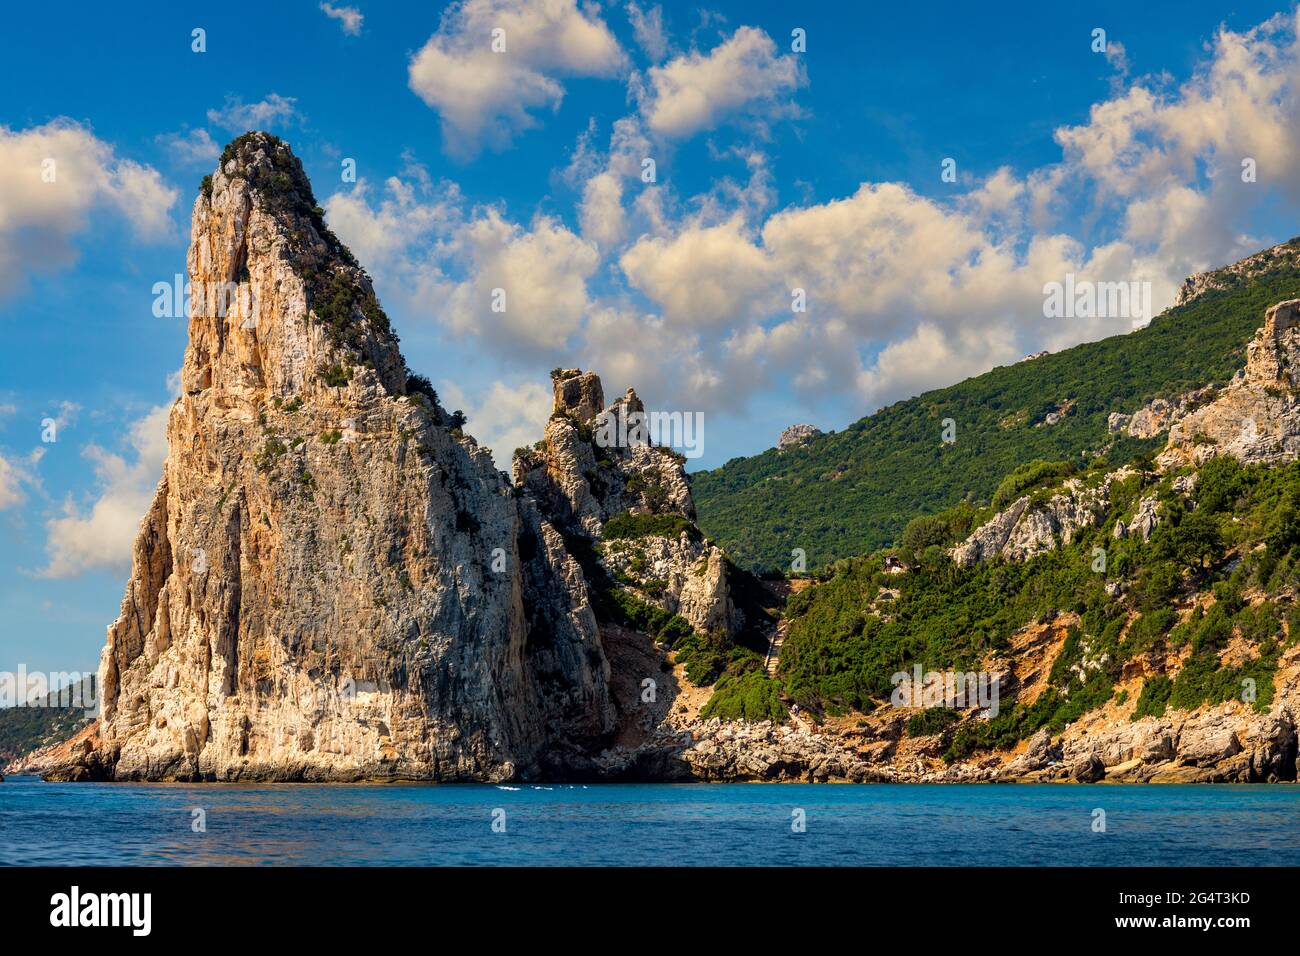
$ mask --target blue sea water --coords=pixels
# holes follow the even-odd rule
[[[850,785],[518,785],[244,785],[52,784],[21,776],[0,783],[0,865],[869,865],[1036,866],[1069,865],[1300,865],[1300,786]],[[194,832],[195,810],[202,810],[207,832]],[[1099,810],[1104,812],[1105,832],[1095,831]],[[504,832],[494,832],[493,820],[504,821]],[[805,831],[794,832],[800,810]]]

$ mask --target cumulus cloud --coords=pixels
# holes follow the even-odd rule
[[[406,285],[418,281],[418,273],[429,264],[426,260],[413,258],[412,250],[422,244],[434,244],[447,238],[462,220],[461,197],[455,184],[442,183],[434,196],[432,184],[418,184],[395,176],[387,178],[378,197],[368,181],[361,179],[352,190],[333,194],[325,204],[326,216],[331,228],[370,270],[401,278]]]
[[[634,2],[629,2],[626,7],[627,13],[637,44],[651,61],[656,63],[664,59],[668,54],[669,44],[664,24],[662,6],[656,5],[644,10]]]
[[[272,92],[263,100],[245,104],[240,97],[228,95],[221,109],[208,109],[207,114],[208,122],[234,133],[241,133],[252,130],[262,130],[289,125],[297,120],[296,98],[288,97]]]
[[[778,209],[766,156],[745,141],[710,152],[713,161],[742,161],[749,179],[716,178],[704,192],[688,196],[638,178],[653,136],[677,135],[781,105],[798,83],[763,33],[741,29],[714,51],[677,57],[643,87],[638,112],[615,123],[605,152],[594,148],[595,126],[585,132],[560,180],[574,190],[576,233],[551,212],[512,222],[503,208],[469,208],[453,189],[427,191],[412,175],[328,204],[346,240],[353,232],[424,298],[423,315],[456,334],[477,336],[480,352],[542,370],[558,363],[595,368],[611,383],[630,384],[684,408],[743,410],[751,399],[777,388],[809,406],[831,397],[867,410],[1047,348],[1053,350],[1129,330],[1146,316],[1044,317],[1044,285],[1053,281],[1150,282],[1154,312],[1168,306],[1187,274],[1235,260],[1265,243],[1250,235],[1251,209],[1265,203],[1300,208],[1300,181],[1288,174],[1300,149],[1300,119],[1289,106],[1300,96],[1300,60],[1292,19],[1276,19],[1244,33],[1220,31],[1200,68],[1182,85],[1142,77],[1095,106],[1085,122],[1058,129],[1059,162],[1023,171],[1002,166],[953,195],[927,197],[903,183],[864,183],[844,196]],[[780,79],[745,83],[746,96],[713,96],[715,74],[704,63],[728,59],[727,44],[765,51],[758,59]],[[1245,155],[1257,160],[1259,183],[1243,184],[1239,168]],[[507,288],[508,312],[491,312],[491,289]],[[793,312],[791,291],[804,289],[807,312]]]
[[[595,246],[572,232],[557,219],[539,215],[528,228],[506,221],[497,210],[490,209],[459,231],[453,252],[467,267],[468,275],[451,289],[447,304],[446,324],[459,333],[492,338],[500,350],[527,355],[559,354],[579,328],[588,305],[587,281],[599,263]]]
[[[178,196],[154,168],[118,156],[112,146],[97,138],[89,128],[70,120],[59,120],[20,131],[0,126],[0,298],[21,288],[30,274],[65,267],[77,259],[73,239],[87,228],[92,212],[104,208],[126,219],[138,238],[151,241],[166,238],[172,231],[170,211]]]
[[[320,3],[320,9],[327,17],[340,21],[340,26],[344,33],[354,36],[359,35],[363,24],[364,16],[357,8],[348,6],[334,6],[328,2]]]
[[[701,327],[734,321],[758,308],[769,314],[775,310],[775,300],[764,309],[754,301],[771,289],[771,261],[746,233],[743,221],[739,217],[714,226],[690,225],[671,238],[643,237],[621,257],[619,264],[632,286],[643,293],[660,307],[670,326]]]
[[[205,128],[195,128],[188,130],[160,135],[155,140],[167,150],[175,164],[183,166],[210,166],[215,164],[220,154],[221,148]]]
[[[623,237],[626,231],[625,215],[622,203],[623,187],[620,177],[606,171],[597,174],[587,181],[583,190],[583,196],[579,211],[579,218],[582,234],[602,247],[614,247]]]
[[[485,147],[500,149],[508,145],[516,133],[536,125],[535,111],[558,108],[564,94],[563,77],[616,77],[626,66],[626,57],[617,40],[593,8],[580,10],[575,0],[466,0],[447,9],[437,30],[410,61],[408,86],[441,117],[444,151],[461,159],[471,158]]]
[[[16,460],[0,452],[0,511],[23,503],[26,499],[25,487],[38,487],[39,483],[35,471],[35,467],[43,456],[44,448],[38,448],[24,460]]]
[[[573,232],[554,216],[538,215],[527,225],[509,221],[497,207],[464,208],[458,188],[448,183],[420,188],[395,176],[387,181],[381,198],[363,181],[350,191],[333,195],[324,206],[331,226],[387,288],[392,288],[419,317],[432,319],[457,336],[478,339],[484,349],[506,357],[552,361],[561,357],[589,307],[588,282],[600,262],[596,243]]]
[[[802,67],[793,54],[778,55],[775,43],[763,30],[745,26],[708,53],[691,52],[649,69],[645,86],[640,91],[640,108],[650,130],[661,137],[680,138],[715,127],[732,116],[743,114],[767,118],[797,113],[791,94],[806,81]]]
[[[542,381],[528,379],[512,383],[496,381],[479,397],[471,397],[454,382],[445,380],[438,383],[439,394],[445,406],[464,411],[468,422],[467,428],[481,444],[493,451],[494,461],[499,469],[509,471],[515,448],[530,446],[541,437],[552,409],[552,392]]]
[[[71,500],[65,501],[62,515],[48,521],[46,526],[48,563],[40,573],[43,577],[68,578],[96,568],[121,568],[129,566],[133,543],[140,521],[147,511],[161,474],[167,451],[166,426],[170,405],[162,405],[154,408],[131,426],[128,438],[134,460],[130,461],[97,445],[87,445],[82,454],[92,464],[99,487],[96,500],[87,508],[80,507]]]

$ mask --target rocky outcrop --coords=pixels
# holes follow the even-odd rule
[[[193,211],[189,267],[195,297],[179,397],[170,411],[166,468],[134,546],[133,568],[119,616],[109,630],[99,673],[103,710],[98,740],[86,760],[114,779],[380,779],[499,780],[548,773],[573,750],[600,744],[614,730],[606,660],[580,568],[544,507],[517,490],[408,371],[366,275],[325,226],[300,165],[282,141],[251,133],[231,144]]]
[[[1296,399],[1300,381],[1300,300],[1288,300],[1268,308],[1264,323],[1248,346],[1246,363],[1214,401],[1183,416],[1171,426],[1168,446],[1156,460],[1163,469],[1198,463],[1219,455],[1231,455],[1247,463],[1278,464],[1294,460],[1300,452],[1300,400]]]
[[[975,531],[952,551],[953,560],[964,567],[999,558],[1014,561],[1021,561],[1069,543],[1080,529],[1094,526],[1104,519],[1108,507],[1111,486],[1133,474],[1132,469],[1122,468],[1107,474],[1097,484],[1087,484],[1077,479],[1066,479],[1059,492],[1037,503],[1032,496],[1022,496]]]
[[[554,408],[543,439],[535,448],[517,451],[513,464],[514,481],[536,498],[567,534],[579,536],[590,543],[604,571],[647,603],[683,617],[697,631],[733,636],[741,622],[730,595],[727,561],[721,550],[704,539],[695,526],[695,510],[682,457],[671,449],[651,444],[644,427],[645,406],[633,388],[607,407],[602,407],[603,389],[598,375],[573,368],[553,372]],[[678,518],[650,531],[634,526],[621,532],[609,524],[612,519]]]
[[[1149,541],[1151,535],[1159,524],[1158,501],[1155,496],[1146,496],[1140,500],[1132,517],[1129,521],[1117,520],[1112,533],[1114,538],[1119,539],[1127,538],[1131,533],[1140,536],[1143,541]]]
[[[53,745],[40,748],[9,764],[4,770],[11,775],[34,775],[71,781],[107,779],[107,771],[98,761],[98,720],[91,719],[68,739]]]
[[[1169,429],[1173,422],[1212,400],[1218,391],[1212,385],[1195,389],[1171,399],[1157,398],[1131,414],[1111,413],[1107,419],[1107,429],[1110,434],[1123,433],[1138,439],[1150,439]]]
[[[1193,275],[1186,279],[1176,295],[1175,306],[1188,304],[1209,292],[1236,288],[1252,277],[1281,268],[1300,268],[1300,238],[1296,238],[1255,254],[1223,268]]]
[[[800,423],[788,427],[781,432],[776,446],[779,451],[800,445],[822,434],[821,430],[809,424]]]
[[[611,690],[631,680],[612,671],[594,605],[598,591],[618,585],[724,639],[737,626],[724,555],[694,531],[694,508],[681,455],[641,441],[603,441],[602,423],[645,412],[632,389],[606,409],[599,377],[573,369],[554,372],[555,412],[537,449],[516,458],[514,485],[438,401],[427,381],[410,373],[366,274],[325,225],[301,166],[283,141],[257,132],[231,143],[194,207],[189,267],[194,297],[180,395],[170,412],[165,471],[135,541],[132,575],[100,662],[102,715],[94,734],[45,767],[57,779],[308,780],[408,779],[497,781],[584,774],[620,734],[625,715]],[[608,520],[630,514],[676,517],[692,532],[645,537],[646,559],[633,567],[599,555]],[[640,669],[656,654],[645,635],[632,635],[646,647]]]

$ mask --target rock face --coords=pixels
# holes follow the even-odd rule
[[[645,411],[632,389],[606,409],[599,377],[571,369],[554,373],[555,411],[539,449],[515,460],[515,485],[440,406],[427,380],[410,374],[365,272],[326,227],[301,167],[283,141],[257,132],[232,142],[194,207],[189,267],[194,292],[181,395],[170,411],[165,472],[135,542],[132,574],[100,663],[102,714],[94,732],[48,769],[58,779],[309,780],[406,779],[495,781],[586,774],[622,731],[615,691],[631,678],[613,673],[593,604],[597,594],[616,585],[724,639],[737,628],[724,555],[699,535],[682,456],[643,442],[603,442],[602,423]],[[607,522],[636,514],[669,523],[638,539],[641,558],[624,562],[601,539]],[[646,635],[619,631],[640,646],[637,668],[666,666]]]
[[[1211,385],[1190,391],[1171,400],[1162,398],[1155,399],[1132,414],[1112,413],[1107,417],[1107,429],[1110,434],[1122,432],[1134,438],[1143,439],[1152,438],[1169,429],[1171,423],[1213,399],[1217,390]]]
[[[776,446],[779,451],[802,444],[823,433],[815,427],[809,424],[800,423],[787,427],[780,435]]]
[[[1183,416],[1171,426],[1169,444],[1157,460],[1164,469],[1190,463],[1196,464],[1225,453],[1247,462],[1277,464],[1293,460],[1300,451],[1300,403],[1297,399],[1300,373],[1300,300],[1287,300],[1268,308],[1263,325],[1247,348],[1247,363],[1214,401]]]
[[[232,143],[193,210],[189,271],[195,292],[180,395],[170,412],[166,469],[136,540],[132,575],[102,656],[100,677],[103,711],[92,764],[114,779],[392,779],[497,780],[543,774],[570,750],[598,744],[614,729],[606,660],[581,569],[534,498],[517,492],[430,396],[416,391],[365,273],[324,225],[301,166],[284,143],[264,134],[250,134]]]
[[[553,372],[554,410],[538,448],[518,451],[512,465],[516,484],[532,493],[565,533],[590,542],[603,569],[645,602],[682,617],[697,630],[731,637],[741,624],[729,592],[727,563],[721,550],[704,540],[694,526],[695,510],[682,457],[670,449],[649,444],[646,436],[637,432],[637,423],[645,413],[644,405],[633,389],[604,409],[602,384],[596,374],[569,368]],[[645,525],[622,532],[606,530],[611,518],[641,517]]]
[[[1089,486],[1074,478],[1063,482],[1062,490],[1041,503],[1033,504],[1031,496],[1022,496],[975,531],[952,551],[953,561],[965,567],[999,558],[1021,561],[1068,543],[1081,528],[1094,526],[1103,519],[1108,506],[1111,485],[1134,474],[1131,469],[1121,468],[1104,476],[1100,483]]]

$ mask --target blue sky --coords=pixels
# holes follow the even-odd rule
[[[0,669],[91,670],[122,595],[134,527],[161,471],[161,427],[187,336],[183,320],[155,316],[153,286],[184,270],[191,202],[222,144],[253,125],[284,136],[303,160],[331,224],[370,270],[413,368],[426,374],[505,465],[511,448],[537,437],[549,407],[548,370],[564,363],[601,371],[609,396],[634,384],[652,406],[706,414],[704,468],[771,446],[783,426],[800,420],[835,429],[882,405],[1044,349],[1128,330],[1131,319],[1044,320],[1041,286],[1066,274],[1150,282],[1158,309],[1168,304],[1181,277],[1297,234],[1297,93],[1294,8],[1271,3],[1001,5],[996,17],[969,4],[716,3],[575,5],[571,0],[472,0],[462,6],[393,2],[229,3],[187,9],[176,3],[78,4],[55,24],[42,6],[13,8],[0,44],[0,294]],[[503,318],[483,308],[485,290],[505,284],[519,305]],[[1242,157],[1258,162],[1258,181],[1241,182]],[[805,289],[808,312],[791,313],[792,288]],[[489,49],[492,26],[505,28],[505,52]],[[940,178],[944,158],[956,160],[956,181]],[[355,160],[357,183],[343,180],[343,160]],[[656,182],[641,179],[644,159],[655,160]],[[55,159],[56,180],[42,181],[43,160]],[[1106,30],[1107,50],[1094,51],[1094,28]],[[194,29],[205,30],[205,52],[192,51]],[[57,422],[56,441],[41,441],[48,419]],[[806,49],[792,50],[794,29],[805,31]]]

